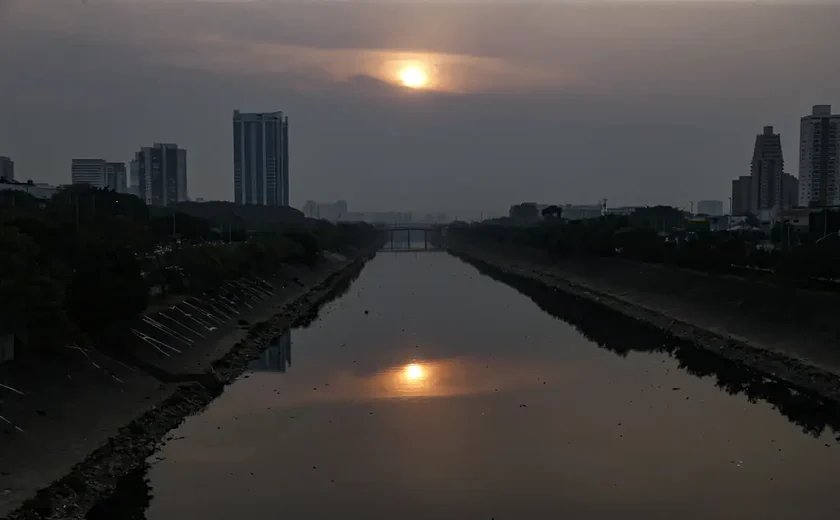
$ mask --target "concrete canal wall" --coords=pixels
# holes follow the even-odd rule
[[[0,424],[0,518],[81,518],[89,506],[109,492],[116,480],[151,454],[157,442],[186,416],[200,409],[221,392],[223,386],[243,372],[248,362],[298,320],[304,320],[329,299],[348,285],[376,251],[368,250],[351,259],[332,257],[324,260],[317,268],[290,267],[271,280],[250,279],[233,282],[217,295],[183,299],[152,309],[134,325],[126,354],[118,359],[95,350],[68,348],[61,358],[20,360],[4,365],[0,374]]]
[[[776,286],[760,282],[669,267],[608,258],[556,261],[532,251],[500,250],[449,240],[447,246],[450,253],[474,264],[528,280],[591,301],[652,325],[676,337],[687,340],[709,351],[831,401],[840,402],[840,321],[840,296]]]

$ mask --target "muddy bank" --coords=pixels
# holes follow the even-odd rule
[[[681,340],[773,381],[782,381],[785,385],[827,402],[840,403],[840,378],[834,370],[812,362],[814,352],[819,350],[807,342],[787,345],[787,351],[778,350],[744,337],[727,333],[724,327],[711,321],[715,314],[715,308],[703,314],[704,301],[693,301],[682,307],[670,301],[666,304],[653,298],[644,298],[643,291],[631,291],[633,284],[645,284],[645,277],[634,278],[632,273],[611,273],[606,268],[599,274],[597,262],[589,265],[585,277],[581,275],[582,270],[564,270],[564,265],[542,264],[506,253],[502,254],[473,246],[449,243],[449,252],[493,275],[537,284],[564,297],[572,297],[576,299],[572,305],[564,305],[565,313],[573,316],[575,312],[596,312],[592,309],[608,309],[622,316],[647,325],[676,340]],[[611,322],[601,321],[589,328],[609,329]],[[613,276],[621,276],[621,284],[609,287]],[[826,351],[824,359],[831,360],[836,351]],[[622,344],[620,337],[611,344]],[[801,356],[792,355],[800,348]]]
[[[321,305],[348,287],[375,251],[366,251],[355,259],[327,263],[284,290],[268,291],[227,325],[215,327],[213,341],[196,342],[176,356],[147,357],[157,349],[145,349],[134,364],[125,364],[110,374],[98,364],[104,360],[96,357],[87,365],[78,366],[85,372],[61,374],[74,381],[77,399],[37,414],[40,427],[27,426],[24,431],[7,431],[0,451],[0,514],[8,514],[7,518],[81,518],[92,505],[111,493],[117,479],[143,464],[167,431],[175,427],[187,416],[200,410],[222,391],[225,385],[239,375],[251,360],[295,322],[310,319]],[[27,447],[61,445],[55,457],[27,458],[14,448],[16,444]],[[21,495],[32,496],[34,490],[53,482],[21,505]]]

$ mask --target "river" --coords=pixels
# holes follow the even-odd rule
[[[660,335],[639,333],[631,326],[585,311],[569,310],[576,327],[549,314],[551,295],[536,295],[501,283],[446,253],[379,253],[344,295],[326,305],[314,322],[281,338],[201,414],[187,419],[143,468],[121,480],[114,496],[91,513],[88,518],[210,519],[497,519],[801,519],[833,517],[840,508],[840,444],[836,438],[837,410],[689,348],[663,345]]]

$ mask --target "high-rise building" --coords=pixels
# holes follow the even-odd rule
[[[171,143],[157,143],[150,147],[145,147],[136,153],[131,165],[132,177],[132,191],[149,205],[165,206],[169,204],[188,200],[187,191],[187,166],[186,151]]]
[[[751,203],[751,176],[740,176],[739,178],[732,181],[731,212],[732,215],[745,215],[750,213]]]
[[[711,216],[719,216],[723,214],[723,202],[718,200],[702,200],[697,203],[696,213]]]
[[[289,206],[289,171],[288,120],[281,111],[268,113],[242,113],[236,110],[233,116],[234,186],[235,203],[240,204],[255,204],[275,206]]]
[[[751,178],[750,212],[757,215],[760,210],[770,210],[781,206],[783,186],[784,163],[780,135],[773,133],[773,126],[764,126],[763,133],[756,136],[750,174]]]
[[[790,209],[799,206],[799,179],[796,177],[788,173],[784,173],[782,185],[782,200],[781,205],[783,209]]]
[[[15,181],[14,162],[8,157],[4,156],[0,156],[0,179],[4,179],[7,181]]]
[[[812,114],[802,117],[800,121],[799,193],[799,205],[804,207],[840,205],[840,154],[840,114],[831,114],[831,105],[815,105],[812,109]]]
[[[71,183],[75,185],[84,184],[100,189],[106,187],[106,161],[103,159],[89,159],[72,159],[71,164]]]
[[[144,179],[140,179],[139,163],[136,158],[130,161],[129,166],[128,189],[128,193],[136,196],[144,200],[144,192],[141,188],[141,183],[145,189]]]
[[[105,186],[119,193],[127,193],[127,181],[126,164],[123,162],[105,162]]]

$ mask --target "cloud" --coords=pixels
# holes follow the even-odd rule
[[[122,49],[135,60],[144,59],[147,63],[209,72],[215,74],[275,78],[288,86],[310,88],[324,81],[345,82],[357,76],[368,76],[390,84],[398,84],[399,71],[409,64],[421,65],[429,76],[431,90],[457,93],[518,90],[579,85],[584,81],[580,74],[560,66],[544,67],[520,59],[410,47],[411,35],[421,26],[425,32],[440,31],[442,36],[454,33],[467,38],[459,23],[438,24],[431,20],[406,25],[405,20],[375,21],[371,32],[382,36],[373,38],[360,34],[341,35],[337,41],[334,34],[342,30],[334,22],[325,24],[312,17],[318,7],[298,11],[291,5],[288,18],[277,16],[285,12],[270,4],[205,4],[174,7],[165,3],[75,6],[46,9],[39,1],[18,10],[16,24],[36,28],[42,32]],[[401,34],[396,51],[385,35],[396,27]]]

